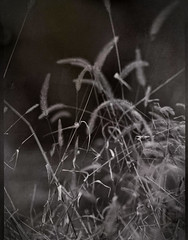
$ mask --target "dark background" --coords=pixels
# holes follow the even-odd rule
[[[53,1],[49,0],[34,1],[35,2],[28,15],[6,75],[5,82],[6,89],[5,94],[6,99],[13,103],[15,107],[21,110],[25,110],[30,105],[38,101],[41,86],[47,72],[53,73],[50,88],[50,99],[53,103],[61,101],[67,104],[74,104],[75,100],[75,89],[71,79],[76,78],[77,68],[67,66],[63,67],[56,64],[56,61],[61,58],[72,57],[83,57],[93,62],[97,54],[100,50],[112,37],[111,29],[107,13],[103,5],[103,1],[72,0],[68,1],[58,0]],[[134,51],[137,46],[141,47],[143,58],[150,63],[150,67],[146,70],[148,83],[154,88],[181,69],[184,65],[184,28],[183,13],[180,5],[173,11],[162,27],[155,41],[151,42],[148,34],[152,21],[162,9],[172,1],[146,0],[138,1],[112,1],[112,13],[116,31],[116,35],[120,36],[119,44],[121,63],[122,67],[134,59]],[[4,39],[0,41],[5,50],[5,67],[11,53],[25,16],[27,11],[27,1],[18,0],[13,1],[9,0],[1,3],[3,11],[1,15],[1,21],[4,28]],[[159,94],[163,104],[172,104],[184,101],[183,91],[184,87],[183,76],[164,88]],[[117,63],[115,55],[115,51],[113,51],[108,58],[104,68],[104,73],[108,76],[112,86],[116,84],[112,77],[117,70]],[[128,99],[132,93],[127,93]]]

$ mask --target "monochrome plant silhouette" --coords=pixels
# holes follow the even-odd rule
[[[88,60],[78,57],[57,60],[58,65],[70,64],[74,67],[80,67],[81,71],[77,78],[73,80],[76,90],[76,94],[79,94],[83,84],[91,85],[92,92],[97,89],[96,99],[99,105],[90,112],[86,106],[79,109],[83,114],[76,116],[74,123],[67,127],[63,127],[63,118],[71,116],[70,109],[75,108],[62,103],[58,103],[48,106],[48,93],[50,89],[50,73],[47,74],[42,86],[39,103],[30,108],[23,114],[19,113],[12,105],[5,100],[5,106],[13,112],[30,130],[31,134],[34,138],[44,160],[48,182],[47,198],[42,210],[38,212],[35,211],[35,190],[31,198],[30,217],[25,217],[17,212],[14,202],[5,187],[5,194],[11,203],[12,209],[5,208],[5,239],[30,239],[34,240],[65,239],[97,239],[125,239],[129,240],[154,239],[183,239],[185,228],[184,212],[185,208],[185,121],[184,114],[177,116],[174,109],[169,106],[160,106],[160,99],[152,99],[152,95],[183,72],[183,69],[155,89],[146,82],[145,66],[149,68],[149,63],[142,59],[141,49],[135,49],[135,60],[131,62],[122,68],[119,56],[118,43],[119,37],[116,36],[112,19],[110,1],[106,0],[104,3],[111,22],[113,37],[101,50],[92,65]],[[36,132],[29,121],[27,115],[31,112],[36,110],[40,106],[41,112],[38,117],[39,121],[47,121],[49,128],[47,135],[53,136],[50,150],[46,151]],[[114,73],[114,77],[120,85],[123,90],[118,98],[116,97],[110,84],[103,71],[105,61],[115,46],[119,72]],[[125,79],[134,72],[138,84],[144,89],[145,93],[142,99],[134,103],[124,97],[123,91],[134,91]],[[164,21],[178,3],[174,2],[160,14],[152,26],[150,33],[153,41]],[[139,110],[140,102],[145,106],[146,114]],[[86,112],[90,114],[89,120],[85,121],[82,115]],[[64,132],[70,129],[70,135],[67,141]],[[177,107],[184,109],[184,103],[177,103]],[[85,135],[85,141],[81,140],[80,131]],[[16,161],[15,153],[11,161]],[[56,131],[52,130],[52,125],[56,127]],[[17,128],[14,122],[11,127]],[[102,101],[98,100],[99,96],[102,96]],[[52,159],[56,159],[55,164]]]

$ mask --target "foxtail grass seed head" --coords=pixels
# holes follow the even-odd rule
[[[109,14],[111,10],[111,5],[110,0],[104,0],[104,4],[106,9]]]
[[[134,70],[138,68],[145,67],[149,66],[149,63],[145,61],[140,60],[136,61],[138,60],[134,61],[125,66],[122,70],[120,74],[120,76],[123,80],[124,79]]]
[[[98,84],[98,87],[100,87],[100,91],[104,92],[108,100],[109,99],[113,99],[114,97],[114,95],[110,85],[107,80],[103,73],[98,69],[96,68],[94,68],[94,74],[95,80]]]
[[[144,107],[147,107],[148,105],[148,103],[151,91],[151,86],[148,86],[146,90],[145,95]]]
[[[27,114],[31,112],[39,106],[39,104],[36,104],[34,105],[30,108],[27,110],[25,114]]]
[[[177,6],[179,2],[177,1],[175,1],[171,3],[165,8],[160,12],[154,20],[151,27],[150,32],[150,37],[151,41],[155,40],[156,37],[160,30],[162,26],[169,16]]]
[[[136,69],[136,74],[137,80],[140,85],[144,87],[146,84],[146,78],[144,72],[144,70],[142,66],[137,66]],[[136,57],[136,61],[140,61],[142,60],[141,57],[141,53],[140,49],[137,48],[135,51]]]
[[[63,144],[63,139],[62,130],[62,126],[61,119],[59,119],[58,122],[58,143],[60,148],[62,148]]]
[[[40,101],[40,106],[43,114],[46,118],[48,115],[48,110],[47,110],[48,108],[47,97],[49,86],[49,85],[51,74],[49,73],[47,74],[45,79],[41,90]]]
[[[48,113],[48,114],[52,112],[66,107],[67,106],[61,103],[57,103],[59,104],[55,104],[47,108],[46,110]],[[39,115],[38,119],[43,119],[45,117],[45,113],[43,111],[43,113]]]
[[[87,67],[89,66],[86,66],[81,72],[78,77],[78,79],[75,83],[76,90],[78,93],[81,88],[82,80],[83,79],[85,74],[91,69]]]
[[[105,45],[98,55],[95,61],[94,66],[95,66],[99,69],[101,69],[102,68],[107,57],[111,51],[114,47],[117,42],[118,42],[119,38],[118,36],[114,36],[116,37],[114,38],[109,42]]]

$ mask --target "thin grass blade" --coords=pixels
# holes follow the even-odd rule
[[[128,83],[124,80],[123,80],[119,74],[117,73],[115,73],[114,78],[118,80],[120,83],[121,84],[123,85],[131,91],[132,89]]]

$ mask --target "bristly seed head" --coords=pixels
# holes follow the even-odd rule
[[[104,0],[104,4],[107,11],[108,12],[112,11],[111,10],[111,5],[109,0]]]

